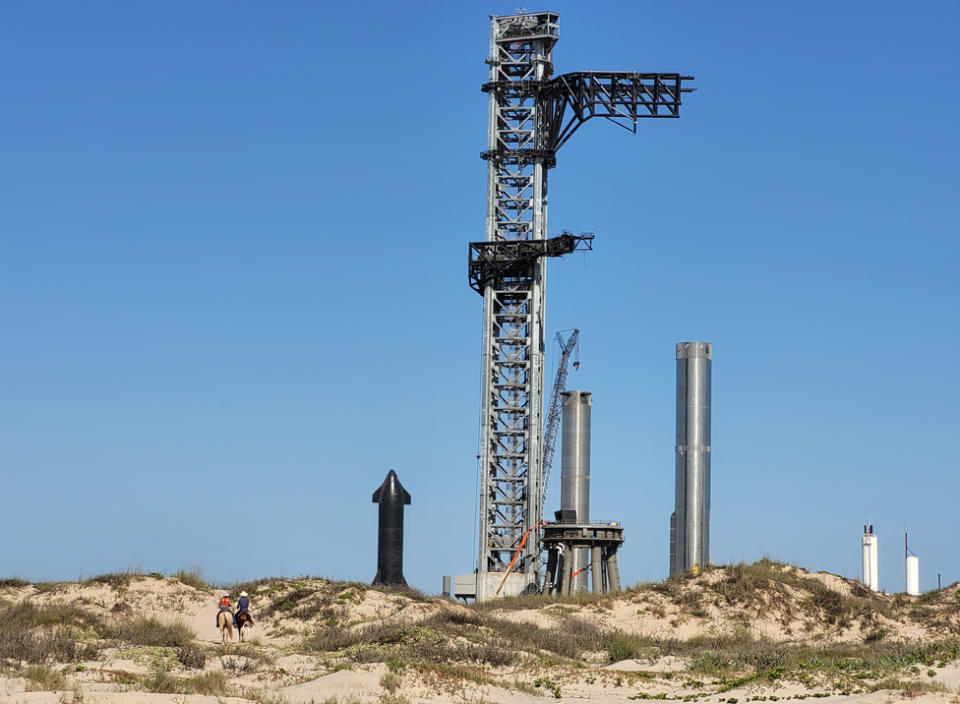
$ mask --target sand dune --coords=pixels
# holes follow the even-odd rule
[[[435,702],[523,704],[545,699],[621,702],[652,699],[733,704],[821,699],[831,702],[888,702],[907,697],[920,702],[956,702],[960,678],[960,593],[955,586],[920,597],[874,594],[843,578],[764,561],[629,589],[616,597],[510,600],[470,607],[407,590],[387,590],[314,578],[267,579],[234,588],[250,591],[256,624],[242,645],[235,639],[224,647],[214,621],[218,591],[193,578],[117,574],[78,583],[30,585],[7,579],[0,588],[0,702],[158,704],[213,702],[405,704]]]

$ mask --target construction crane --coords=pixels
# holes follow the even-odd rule
[[[579,336],[579,330],[575,328],[565,342],[560,332],[555,335],[561,349],[561,355],[553,387],[544,437],[542,466],[543,476],[540,505],[540,516],[544,514],[553,459],[560,426],[562,405],[561,400],[561,395],[566,389],[566,384],[569,360],[573,352],[577,347]],[[574,368],[578,368],[580,362],[574,361]]]
[[[512,16],[491,16],[489,79],[481,88],[488,94],[488,147],[481,155],[488,165],[485,241],[470,244],[469,281],[483,297],[483,318],[478,547],[474,595],[478,602],[493,597],[497,591],[516,596],[537,582],[541,565],[540,537],[532,527],[541,522],[546,260],[590,245],[590,241],[572,236],[547,237],[547,172],[557,164],[556,153],[585,122],[600,117],[636,131],[639,118],[679,118],[682,94],[693,90],[685,85],[693,77],[679,73],[579,72],[554,76],[552,51],[559,37],[559,14],[552,12],[522,12]],[[511,562],[512,574],[504,578]]]

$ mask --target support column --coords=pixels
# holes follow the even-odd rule
[[[610,587],[609,588],[609,593],[620,593],[620,582],[616,556],[617,548],[611,548],[607,562],[607,568]]]
[[[595,545],[592,549],[591,567],[592,577],[592,588],[594,594],[599,594],[603,592],[602,577],[603,568],[602,549],[600,545]]]
[[[609,574],[607,560],[609,553],[609,549],[605,546],[602,550],[602,586],[604,595],[610,591]]]
[[[548,582],[553,590],[555,591],[557,587],[557,580],[558,556],[558,551],[554,549],[549,549],[548,554],[546,572]]]
[[[565,596],[571,594],[572,579],[572,575],[574,564],[572,557],[572,551],[569,544],[564,544],[564,550],[562,572],[562,583],[561,594]]]

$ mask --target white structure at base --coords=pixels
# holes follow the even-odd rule
[[[476,573],[453,576],[453,597],[466,600],[483,601],[497,597],[518,596],[528,592],[532,582],[529,575],[512,571],[504,580],[502,574],[492,573]],[[503,578],[503,583],[498,594],[497,588]]]
[[[861,580],[862,584],[873,591],[879,591],[878,566],[878,537],[874,534],[872,525],[869,521],[864,527],[864,532],[861,539]]]
[[[919,558],[914,555],[907,555],[905,559],[905,587],[907,595],[916,596],[920,596],[919,583]]]

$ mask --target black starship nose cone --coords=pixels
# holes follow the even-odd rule
[[[404,506],[411,504],[411,497],[401,484],[394,470],[391,468],[382,484],[373,494],[372,501],[379,504],[379,527],[377,572],[372,585],[407,585],[402,572],[403,550],[403,516]]]

